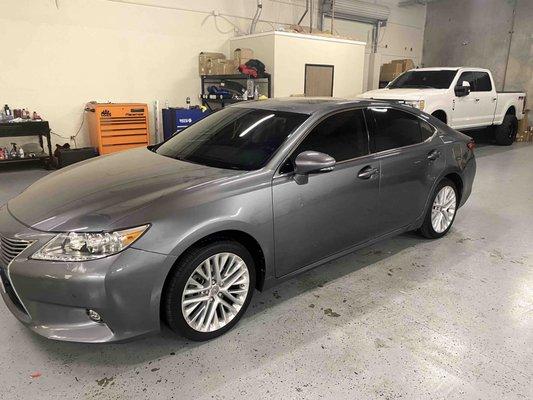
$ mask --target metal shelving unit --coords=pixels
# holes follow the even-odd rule
[[[47,121],[34,121],[30,122],[10,123],[0,123],[0,138],[37,136],[39,141],[40,146],[44,149],[43,137],[47,138],[47,146],[48,154],[44,153],[44,155],[36,157],[32,157],[16,158],[0,160],[0,165],[5,164],[17,163],[33,161],[41,161],[45,167],[50,167],[52,160],[52,147],[50,134],[51,132]]]
[[[243,74],[221,75],[201,75],[201,90],[200,99],[203,105],[207,107],[209,110],[214,111],[223,108],[227,105],[242,101],[246,101],[251,99],[243,99],[242,94],[251,86],[258,86],[259,94],[271,98],[271,75],[266,73],[257,76],[256,78]],[[213,85],[229,89],[235,94],[232,97],[210,94],[208,88]]]

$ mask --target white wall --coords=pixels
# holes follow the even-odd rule
[[[362,92],[363,86],[363,72],[365,43],[348,40],[317,36],[282,32],[268,32],[230,39],[230,51],[242,47],[248,47],[254,49],[254,56],[264,61],[267,70],[273,74],[272,85],[274,97],[284,97],[294,95],[303,95],[304,91],[305,69],[305,64],[325,64],[334,66],[334,74],[333,97],[351,98]]]
[[[227,17],[243,29],[248,29],[255,9],[255,0],[205,0],[201,2],[186,0],[151,0],[143,3],[168,7],[183,7],[183,10],[127,4],[105,0],[58,0],[59,10],[53,0],[0,0],[0,36],[2,44],[0,59],[0,102],[2,106],[7,103],[13,108],[25,108],[36,111],[49,121],[52,129],[59,134],[68,137],[74,134],[79,128],[85,103],[91,100],[121,102],[145,102],[151,104],[158,99],[163,107],[166,101],[171,105],[184,105],[187,95],[196,100],[199,93],[198,56],[199,51],[229,51],[228,39],[235,34],[233,26],[219,16],[216,22],[208,13],[214,10],[223,14],[242,17]],[[265,0],[262,19],[269,21],[258,24],[258,30],[271,30],[278,22],[294,23],[303,12],[305,1],[280,2]],[[78,146],[88,145],[88,136],[85,125],[77,139]],[[63,143],[69,140],[53,137],[55,143]],[[0,145],[7,145],[12,139],[0,140]],[[185,11],[192,8],[198,12]]]
[[[187,96],[196,99],[200,88],[197,66],[197,56],[200,51],[221,51],[229,54],[229,38],[235,36],[235,28],[227,21],[209,14],[214,10],[227,18],[238,27],[241,33],[248,30],[255,8],[256,0],[205,0],[198,2],[185,0],[58,0],[58,10],[54,0],[0,0],[0,38],[3,46],[0,61],[0,105],[7,103],[13,108],[25,108],[35,110],[48,120],[56,133],[69,137],[78,131],[82,117],[82,109],[87,101],[146,102],[151,106],[156,99],[163,106],[167,100],[170,105],[183,105]],[[375,0],[392,8],[391,20],[380,43],[380,52],[393,58],[400,58],[404,42],[412,43],[413,39],[399,40],[400,35],[417,39],[423,30],[423,22],[419,25],[419,19],[425,16],[425,7],[398,8],[393,0]],[[263,0],[263,12],[257,30],[261,32],[296,23],[305,10],[305,0]],[[77,146],[83,146],[89,143],[85,124],[77,139]],[[69,140],[54,137],[54,142],[63,143]],[[0,140],[0,145],[8,144],[9,140]],[[309,14],[302,23],[309,24]]]
[[[366,0],[364,1],[380,4],[389,7],[390,13],[386,26],[379,28],[377,54],[371,54],[370,25],[354,22],[337,20],[334,24],[334,32],[358,40],[367,41],[365,65],[365,78],[363,90],[368,90],[378,87],[379,72],[381,65],[395,59],[409,58],[413,60],[416,66],[421,65],[426,15],[426,5],[399,6],[399,0]],[[331,27],[330,22],[327,18],[322,29],[327,30]]]

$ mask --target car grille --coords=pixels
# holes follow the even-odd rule
[[[25,308],[18,297],[12,285],[7,273],[7,267],[12,260],[28,247],[31,243],[30,241],[8,238],[0,235],[0,280],[5,291],[15,306],[23,313],[27,314]]]
[[[12,302],[17,308],[18,310],[27,315],[27,312],[17,295],[9,279],[8,279],[6,271],[0,267],[0,279],[4,289],[6,293],[9,297]]]
[[[8,238],[0,235],[0,259],[5,266],[6,266],[17,256],[31,244],[30,241]]]

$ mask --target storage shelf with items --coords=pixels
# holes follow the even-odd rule
[[[50,131],[49,125],[47,121],[37,121],[27,120],[19,122],[14,122],[0,122],[0,139],[23,137],[38,137],[38,143],[28,143],[21,146],[12,141],[10,148],[6,146],[0,148],[0,164],[36,161],[41,161],[47,168],[51,166],[52,158],[52,153]],[[47,152],[45,152],[43,138],[47,139]]]
[[[227,75],[203,75],[201,78],[201,93],[200,97],[202,104],[212,111],[225,107],[226,105],[242,101],[266,98],[271,98],[271,78],[270,74],[258,74],[256,78],[243,74]]]

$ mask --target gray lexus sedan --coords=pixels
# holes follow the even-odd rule
[[[0,271],[2,297],[12,313],[32,330],[50,339],[83,342],[121,341],[155,332],[165,323],[174,331],[192,340],[207,340],[227,332],[243,316],[254,292],[389,236],[417,229],[425,238],[440,238],[450,230],[457,211],[470,195],[476,168],[471,139],[421,111],[395,103],[304,98],[245,102],[220,110],[158,145],[104,156],[68,167],[41,179],[0,209]]]

